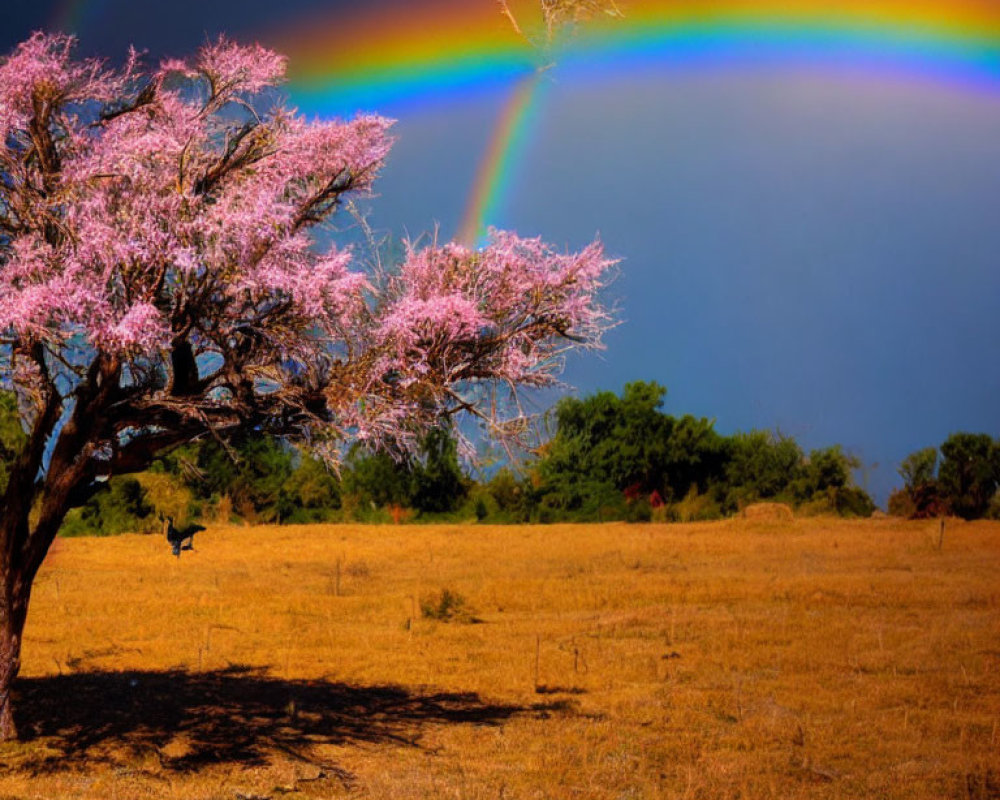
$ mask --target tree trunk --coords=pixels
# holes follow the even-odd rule
[[[9,741],[18,738],[13,715],[13,704],[11,694],[13,683],[19,671],[22,636],[27,610],[30,585],[9,572],[5,572],[2,576],[3,585],[0,589],[3,598],[0,602],[0,741]]]

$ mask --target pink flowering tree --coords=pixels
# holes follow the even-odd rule
[[[226,439],[250,431],[294,437],[334,460],[348,441],[408,447],[442,417],[472,413],[496,436],[516,434],[523,422],[516,399],[517,387],[551,385],[567,347],[596,348],[609,319],[597,298],[611,264],[597,243],[576,254],[560,254],[541,242],[495,231],[488,246],[476,251],[454,245],[410,248],[401,266],[384,272],[354,268],[350,249],[318,248],[314,231],[334,214],[345,195],[369,190],[390,149],[389,120],[365,115],[350,121],[309,121],[274,100],[286,60],[267,50],[220,41],[204,47],[193,61],[169,61],[145,72],[134,52],[120,70],[73,57],[72,37],[36,34],[0,63],[0,387],[16,392],[28,441],[12,465],[0,513],[0,738],[16,737],[10,697],[33,580],[69,508],[85,500],[108,476],[142,470],[166,450],[199,438]]]

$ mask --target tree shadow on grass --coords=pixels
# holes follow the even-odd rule
[[[243,767],[268,764],[274,756],[285,755],[332,770],[337,770],[312,758],[314,746],[360,743],[417,745],[423,727],[435,724],[496,725],[521,712],[543,714],[556,709],[559,703],[526,707],[487,703],[474,693],[432,693],[395,686],[353,686],[322,681],[281,680],[254,668],[234,667],[209,672],[163,671],[91,672],[17,680],[15,692],[17,722],[23,741],[45,744],[20,761],[16,767],[36,774],[120,763],[155,754],[166,771],[191,772],[210,765],[231,764]],[[181,753],[164,752],[165,746],[182,741]]]

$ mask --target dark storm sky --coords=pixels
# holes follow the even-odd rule
[[[610,252],[624,259],[614,290],[624,323],[609,335],[605,353],[571,360],[566,379],[581,390],[618,389],[629,379],[657,380],[669,387],[667,411],[714,417],[721,432],[778,427],[809,448],[840,442],[868,465],[861,478],[883,503],[901,457],[961,429],[1000,434],[1000,377],[995,350],[1000,334],[1000,87],[972,89],[929,80],[784,68],[675,70],[652,64],[583,72],[553,69],[496,223],[576,248],[599,233]],[[399,108],[398,143],[372,205],[374,225],[393,232],[456,231],[480,157],[505,97],[502,89]],[[5,52],[33,30],[68,21],[81,38],[81,52],[117,57],[132,43],[152,56],[185,54],[222,31],[242,40],[267,39],[305,14],[337,7],[328,0],[181,2],[146,4],[93,0],[85,4],[7,2],[0,43]]]

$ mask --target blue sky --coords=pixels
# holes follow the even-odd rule
[[[777,427],[809,448],[841,443],[867,464],[862,479],[881,503],[897,479],[898,460],[961,429],[1000,434],[1000,380],[995,349],[1000,337],[1000,86],[991,91],[926,80],[784,66],[683,68],[609,62],[596,69],[550,69],[531,133],[513,167],[511,186],[494,223],[575,249],[598,234],[623,264],[612,294],[621,308],[622,324],[609,334],[604,354],[571,359],[565,378],[580,391],[615,390],[631,379],[657,380],[669,389],[666,410],[715,418],[720,432]],[[457,229],[480,158],[506,96],[503,87],[386,110],[399,117],[397,145],[371,206],[373,224],[396,235],[439,229],[446,237]],[[84,51],[117,57],[130,42],[156,55],[185,53],[223,29],[245,41],[311,7],[329,9],[332,3],[176,2],[139,13],[136,4],[101,0],[76,17]],[[53,19],[54,4],[32,3],[9,10],[0,42],[4,50]]]

